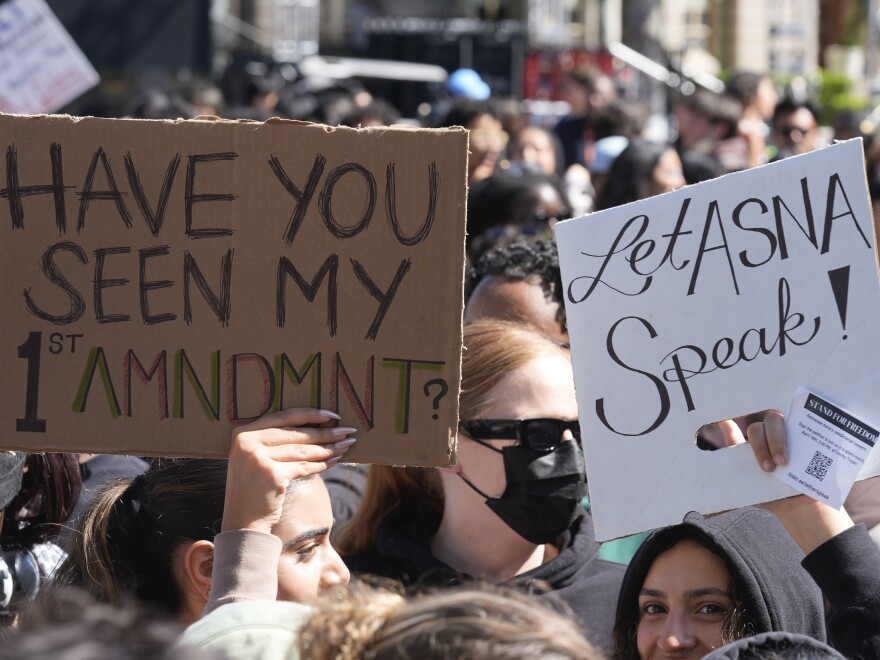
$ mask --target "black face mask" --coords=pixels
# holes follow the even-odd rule
[[[507,487],[500,497],[489,497],[459,473],[464,482],[486,499],[486,505],[515,532],[528,541],[539,545],[553,542],[575,521],[582,511],[581,502],[587,493],[583,452],[576,441],[563,442],[553,451],[541,452],[519,445],[499,449],[475,439],[478,443],[503,455]]]

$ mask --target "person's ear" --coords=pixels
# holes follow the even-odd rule
[[[183,571],[188,588],[184,591],[194,591],[206,604],[210,597],[214,552],[214,547],[212,542],[205,540],[194,541],[185,551],[183,558]]]

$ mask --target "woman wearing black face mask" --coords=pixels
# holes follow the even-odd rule
[[[445,584],[469,578],[520,585],[552,600],[561,599],[574,610],[589,640],[599,648],[610,649],[613,612],[624,567],[599,559],[591,521],[580,502],[586,493],[583,455],[578,440],[577,410],[569,351],[529,328],[501,322],[476,322],[465,327],[457,466],[438,470],[372,466],[364,501],[358,514],[343,529],[337,544],[351,572],[394,578],[413,586]]]

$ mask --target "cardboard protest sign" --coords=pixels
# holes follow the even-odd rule
[[[43,0],[10,0],[0,5],[0,113],[36,114],[56,111],[99,83],[99,76],[82,52]]]
[[[604,540],[679,522],[688,511],[710,513],[793,495],[795,490],[759,470],[748,445],[704,452],[696,447],[695,434],[705,424],[769,409],[787,410],[798,387],[805,387],[868,422],[880,422],[880,294],[871,207],[868,200],[861,141],[853,140],[816,152],[563,223],[556,228],[596,537]],[[859,476],[880,475],[880,457],[875,450],[866,461]]]
[[[467,140],[464,129],[336,129],[297,122],[149,121],[0,116],[0,141],[5,156],[0,167],[0,267],[3,279],[0,360],[2,371],[2,447],[9,448],[167,455],[225,455],[232,426],[284,407],[311,406],[339,411],[346,425],[359,427],[358,442],[346,459],[405,465],[447,465],[453,460],[460,372]]]

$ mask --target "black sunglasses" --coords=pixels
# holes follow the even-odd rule
[[[521,444],[534,450],[548,452],[557,448],[563,441],[563,435],[566,430],[570,431],[576,440],[580,443],[581,439],[579,420],[563,420],[551,418],[537,418],[520,420],[471,420],[459,422],[459,429],[474,439],[487,440],[505,439],[516,440]]]

